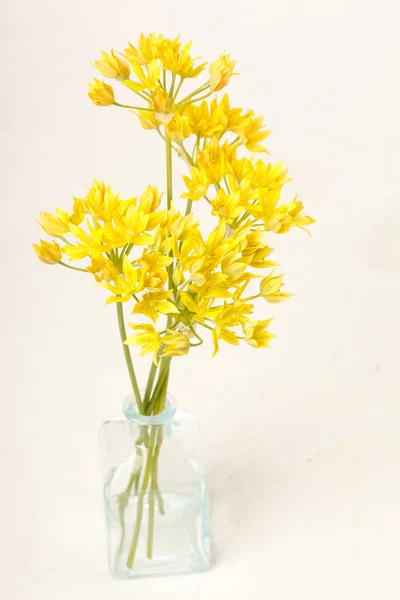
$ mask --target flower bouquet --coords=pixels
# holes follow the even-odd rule
[[[101,429],[101,440],[110,569],[115,576],[125,578],[155,574],[193,572],[209,567],[208,496],[207,480],[196,459],[192,436],[191,418],[176,411],[173,399],[168,394],[172,358],[186,355],[210,334],[215,356],[222,342],[234,345],[247,344],[256,349],[269,347],[273,335],[270,331],[271,316],[256,321],[253,316],[257,303],[275,304],[286,300],[291,294],[282,290],[282,275],[275,272],[278,264],[269,258],[273,250],[265,238],[286,233],[293,227],[304,228],[315,220],[303,214],[303,206],[298,197],[281,204],[281,190],[289,180],[282,163],[273,164],[258,157],[268,152],[263,144],[270,132],[263,126],[263,117],[230,105],[229,95],[217,96],[230,82],[236,63],[225,53],[209,66],[191,57],[191,44],[153,34],[140,36],[137,47],[131,44],[122,52],[101,53],[101,59],[92,63],[102,76],[131,91],[132,104],[117,103],[114,87],[96,78],[89,86],[89,98],[99,107],[113,106],[135,115],[143,128],[156,133],[166,148],[166,194],[150,184],[140,195],[123,198],[104,182],[95,180],[84,198],[76,197],[69,211],[57,207],[56,214],[40,213],[40,226],[52,239],[33,246],[41,262],[88,274],[110,294],[105,303],[114,305],[132,392],[124,404],[125,418],[106,422]],[[151,366],[144,390],[139,387],[129,347],[139,346],[142,355],[151,354]],[[188,174],[183,177],[186,190],[179,198],[173,196],[173,156],[185,162]],[[215,224],[207,235],[195,215],[197,202],[207,203]],[[129,309],[131,331],[127,333],[123,307]]]

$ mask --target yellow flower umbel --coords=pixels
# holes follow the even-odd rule
[[[264,125],[264,117],[232,105],[228,94],[218,95],[230,82],[236,63],[226,52],[211,62],[207,76],[206,63],[191,55],[191,43],[152,33],[140,36],[137,43],[129,43],[125,51],[102,52],[93,65],[105,79],[114,79],[115,89],[97,78],[89,86],[89,96],[96,106],[114,106],[134,113],[144,129],[157,132],[165,145],[167,185],[165,196],[152,184],[139,196],[133,195],[123,198],[101,180],[94,180],[84,198],[73,198],[72,209],[40,214],[40,225],[46,233],[57,240],[33,246],[41,261],[90,274],[100,288],[108,292],[107,304],[115,304],[125,357],[139,409],[151,412],[165,404],[171,358],[188,354],[196,346],[202,344],[204,335],[210,336],[215,355],[223,342],[233,345],[247,344],[255,348],[269,347],[273,334],[268,330],[271,319],[253,320],[253,315],[265,307],[264,300],[272,307],[293,295],[282,290],[282,275],[275,274],[270,241],[274,235],[287,233],[294,227],[305,229],[315,221],[303,212],[303,205],[297,196],[282,201],[283,190],[290,180],[282,162],[268,162],[255,158],[255,153],[267,153],[264,143],[270,132]],[[143,354],[152,353],[153,361],[149,386],[144,397],[140,396],[128,346],[138,346]],[[186,189],[179,198],[173,198],[172,172],[174,154],[189,167],[184,179]],[[194,200],[216,220],[211,231],[205,234],[193,208]],[[131,324],[135,334],[127,337],[122,306],[127,306],[137,323]],[[118,85],[135,100],[123,105],[115,99]],[[69,260],[63,263],[62,254]]]

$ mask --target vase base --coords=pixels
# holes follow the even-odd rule
[[[131,540],[129,535],[125,534],[122,546],[110,555],[110,574],[117,579],[133,579],[141,577],[149,577],[186,574],[202,572],[210,569],[210,547],[208,531],[208,511],[201,510],[205,506],[194,501],[195,497],[189,495],[163,494],[164,514],[155,514],[152,559],[147,558],[147,541],[149,507],[148,502],[144,503],[142,529],[137,546],[137,550],[132,568],[127,565]],[[134,518],[126,520],[126,531],[133,531],[135,523]],[[135,516],[136,510],[135,503],[131,500],[128,513]],[[111,535],[113,543],[121,542],[117,536]],[[116,526],[115,533],[120,534],[120,528]]]

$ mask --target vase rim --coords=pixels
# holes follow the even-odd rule
[[[176,410],[176,403],[174,398],[167,392],[166,405],[163,411],[155,415],[147,416],[140,413],[137,407],[137,403],[134,395],[132,392],[125,400],[123,404],[123,410],[125,415],[128,420],[132,421],[144,426],[159,425],[163,424],[169,421],[174,417]]]

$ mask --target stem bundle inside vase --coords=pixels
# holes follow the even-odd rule
[[[98,107],[112,107],[134,114],[143,128],[158,135],[165,147],[166,195],[150,184],[139,197],[130,195],[124,199],[103,181],[96,179],[83,196],[75,197],[69,211],[57,207],[56,213],[40,212],[40,226],[53,240],[33,244],[40,261],[94,277],[98,286],[110,292],[106,304],[115,303],[124,356],[137,408],[141,415],[149,417],[163,411],[166,404],[172,358],[186,355],[210,336],[215,357],[222,342],[234,345],[246,344],[257,349],[269,347],[274,335],[270,332],[271,314],[261,319],[254,317],[257,309],[285,301],[293,294],[283,291],[283,275],[275,271],[279,263],[270,260],[272,236],[285,234],[295,227],[304,229],[315,220],[306,215],[297,194],[281,203],[282,188],[291,181],[282,163],[266,162],[261,158],[266,151],[264,143],[269,134],[262,117],[249,110],[233,107],[227,94],[218,95],[230,82],[236,63],[225,53],[208,66],[191,57],[191,45],[156,34],[140,35],[137,47],[130,43],[124,51],[103,52],[93,65],[103,77],[113,81],[121,94],[130,95],[132,100],[116,99],[114,86],[96,79],[89,86],[89,97]],[[147,538],[147,559],[152,561],[156,510],[163,516],[164,502],[158,483],[160,456],[162,452],[162,427],[143,427],[136,441],[136,459],[127,487],[119,496],[118,507],[121,526],[121,552],[127,535],[133,536],[126,559],[127,569],[133,569],[141,529],[144,504],[149,512]],[[140,355],[151,354],[152,360],[147,381],[142,395],[131,355],[131,347],[140,347]],[[173,197],[173,157],[186,163],[187,173],[183,178],[186,190],[180,197]],[[137,498],[133,532],[126,531],[126,513],[131,497]],[[209,208],[209,218],[202,224],[196,217],[196,205],[199,201]],[[123,305],[128,306],[131,316],[126,324]],[[130,114],[126,125],[133,126]]]

